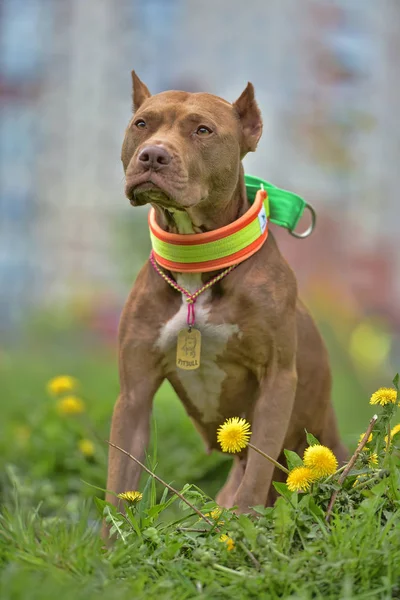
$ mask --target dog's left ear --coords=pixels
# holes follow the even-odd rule
[[[137,75],[134,69],[131,73],[132,78],[133,92],[133,111],[135,112],[141,105],[145,100],[151,96],[151,94],[147,87],[140,79]]]
[[[248,82],[247,86],[238,99],[232,104],[238,114],[242,128],[242,141],[241,145],[242,155],[243,155],[250,151],[255,151],[262,132],[262,120],[261,113],[255,100],[254,88],[252,83]]]

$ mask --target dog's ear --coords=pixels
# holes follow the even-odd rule
[[[238,99],[233,104],[234,107],[239,117],[242,128],[242,141],[241,148],[243,155],[250,151],[255,151],[262,132],[262,120],[261,113],[255,100],[254,89],[253,85],[249,82],[248,82],[247,86]]]
[[[141,105],[145,100],[151,96],[151,94],[146,85],[141,81],[137,75],[134,70],[131,73],[132,78],[133,90],[133,111],[135,112]]]

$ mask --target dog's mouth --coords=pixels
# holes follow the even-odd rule
[[[137,178],[137,180],[131,182],[129,185],[127,184],[125,192],[132,206],[142,206],[149,203],[156,204],[164,208],[169,208],[178,207],[178,203],[168,194],[161,182],[157,181],[159,179],[152,174],[144,177]]]
[[[146,182],[135,187],[133,191],[133,199],[136,205],[143,205],[147,203],[154,203],[158,204],[163,205],[170,203],[169,196],[158,186],[151,182]]]

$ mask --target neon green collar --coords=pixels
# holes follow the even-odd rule
[[[252,207],[235,222],[216,230],[198,234],[172,234],[161,229],[157,223],[154,208],[149,213],[149,225],[154,257],[158,264],[171,271],[182,272],[206,272],[225,268],[244,261],[261,248],[268,235],[268,221],[288,229],[291,234],[297,237],[307,237],[313,230],[315,223],[315,214],[312,208],[299,196],[291,192],[281,189],[262,179],[245,174],[246,191]],[[298,234],[294,231],[300,220],[306,206],[311,210],[312,224],[304,234]]]
[[[308,237],[312,232],[315,227],[316,216],[313,208],[305,200],[295,193],[279,188],[267,181],[255,176],[245,174],[245,182],[248,199],[252,203],[258,190],[262,187],[267,191],[269,200],[270,214],[270,222],[285,228],[293,235],[300,238]],[[312,224],[304,233],[300,234],[296,233],[295,230],[304,212],[305,208],[309,208],[312,219]]]

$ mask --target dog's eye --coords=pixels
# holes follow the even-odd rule
[[[206,136],[212,133],[212,130],[209,128],[205,126],[199,126],[197,130],[196,129],[196,134],[200,135],[201,136]]]
[[[143,120],[141,119],[135,122],[135,126],[140,129],[144,129],[146,126],[146,122]]]

